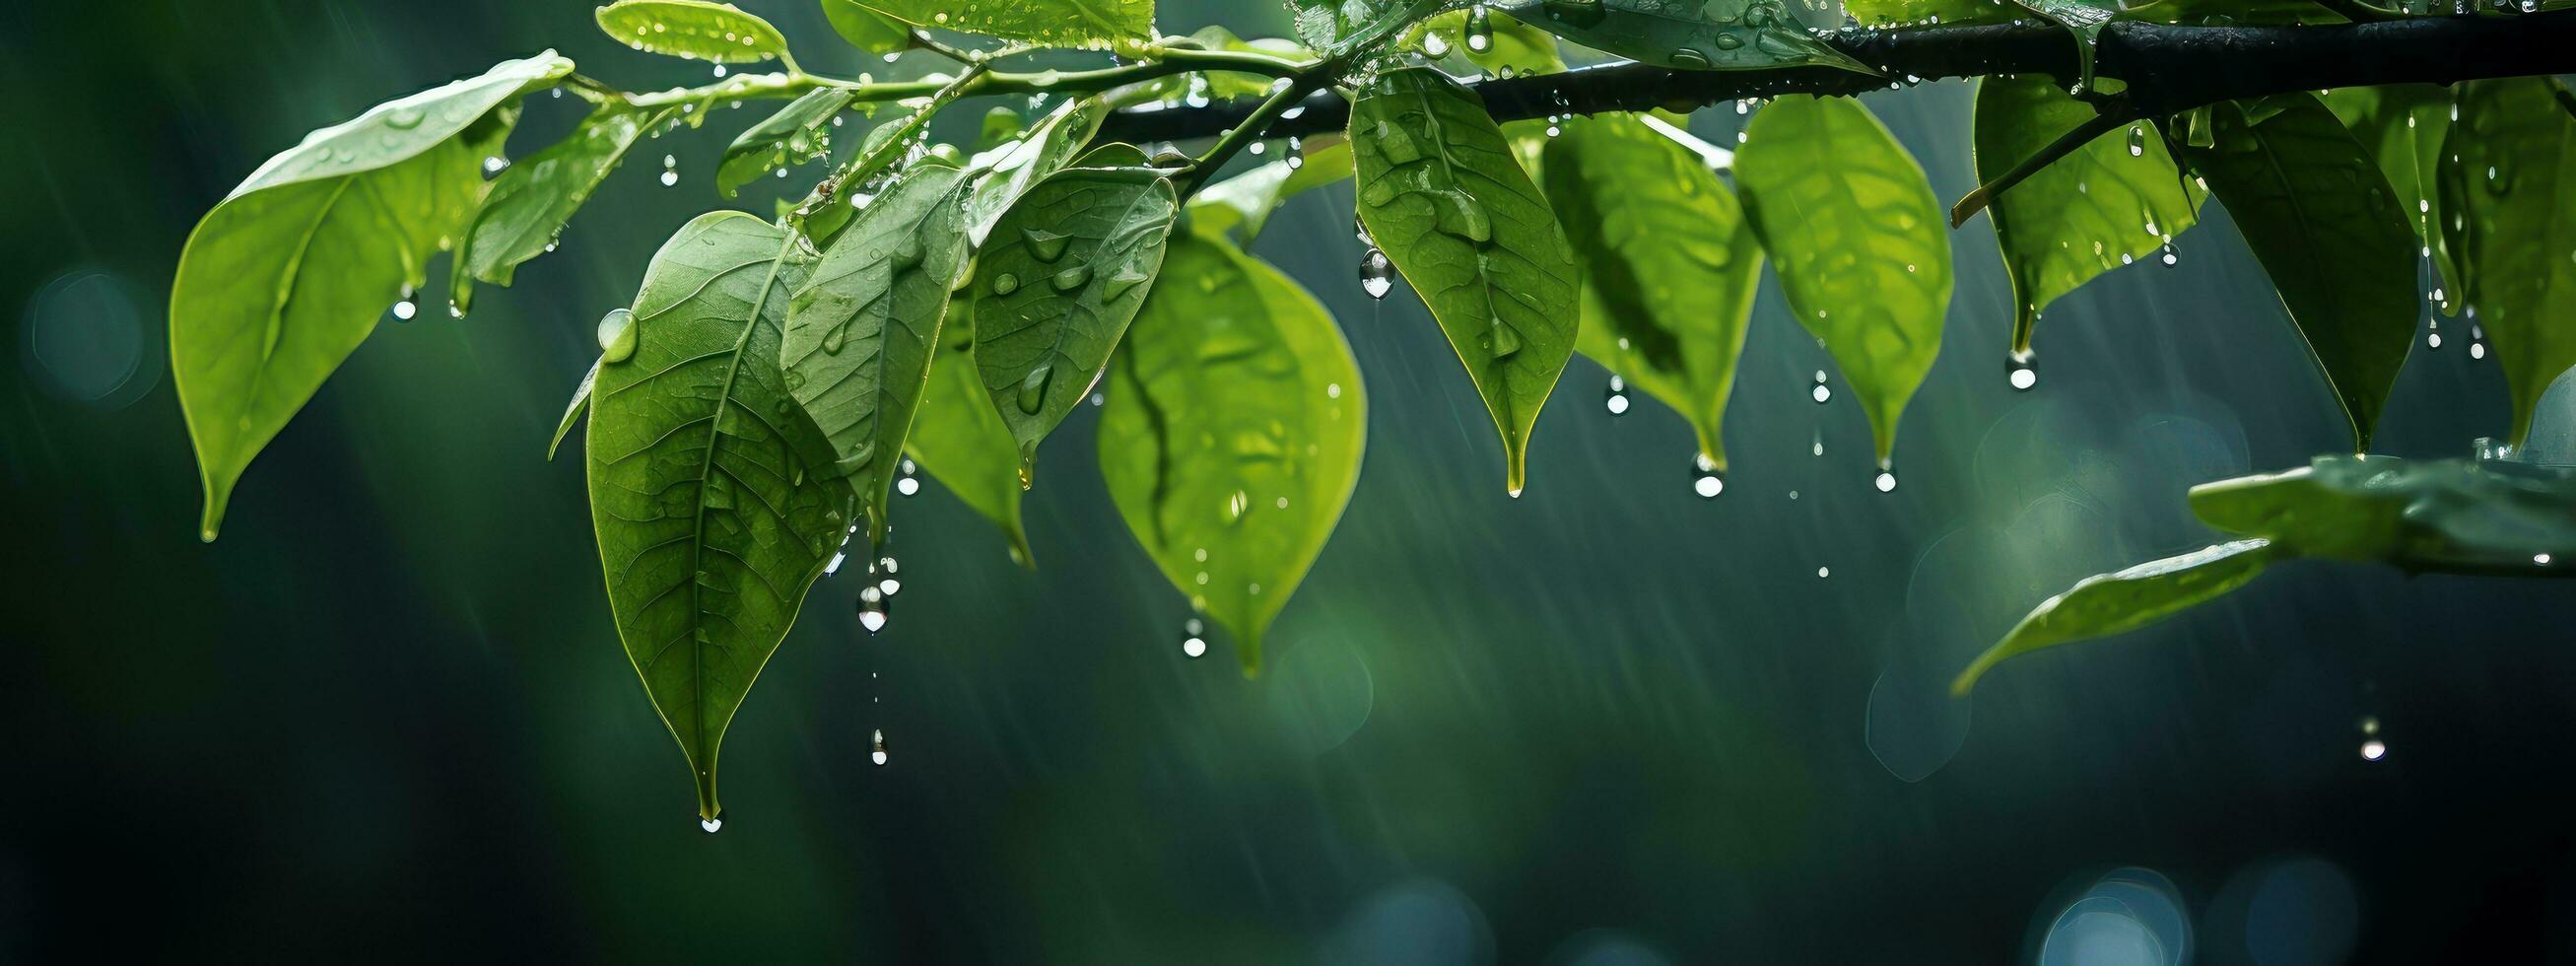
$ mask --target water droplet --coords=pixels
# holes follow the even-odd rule
[[[1478,5],[1470,9],[1466,22],[1464,32],[1464,41],[1469,50],[1476,53],[1488,52],[1492,46],[1492,30],[1488,11],[1484,6]]]
[[[2169,268],[2178,264],[2178,252],[2176,247],[2168,240],[2161,247],[2159,259],[2162,264]]]
[[[909,458],[902,460],[900,467],[900,475],[895,484],[895,489],[900,495],[908,497],[916,495],[920,488],[916,464]]]
[[[870,574],[878,576],[877,587],[883,597],[889,598],[896,595],[901,588],[901,581],[895,576],[899,566],[895,557],[883,556],[870,569]]]
[[[2146,135],[2142,125],[2133,125],[2128,131],[2128,151],[2132,157],[2141,157],[2145,153]]]
[[[1877,491],[1884,493],[1892,492],[1897,487],[1897,479],[1891,470],[1883,469],[1874,477],[1874,485]]]
[[[1040,365],[1025,376],[1019,389],[1016,402],[1023,412],[1034,415],[1041,411],[1044,404],[1047,386],[1052,374],[1052,365]]]
[[[1053,262],[1062,257],[1068,247],[1070,235],[1048,232],[1034,228],[1023,228],[1023,239],[1030,248],[1034,257],[1043,262]]]
[[[1737,50],[1744,44],[1742,38],[1731,32],[1720,32],[1710,39],[1713,45],[1722,50]]]
[[[603,361],[612,364],[621,363],[632,357],[638,345],[639,335],[630,310],[622,307],[608,311],[599,321],[596,331],[597,340],[603,355]]]
[[[718,832],[723,824],[721,818],[702,818],[700,823],[703,831],[710,834]]]
[[[1828,578],[1830,575],[1829,567],[1823,566],[1819,566],[1816,572],[1816,576],[1821,579]]]
[[[2034,388],[2037,382],[2037,377],[2033,355],[2025,351],[2008,354],[2007,364],[2008,384],[2013,390],[2026,392]]]
[[[1051,285],[1058,293],[1070,293],[1080,290],[1091,278],[1091,268],[1087,265],[1076,265],[1058,272],[1051,277]]]
[[[1693,490],[1702,499],[1712,499],[1721,495],[1725,487],[1723,472],[1718,468],[1717,464],[1704,453],[1694,453],[1692,466]]]
[[[1631,404],[1624,382],[1618,375],[1611,375],[1605,395],[1605,408],[1614,417],[1623,415],[1629,411]]]
[[[992,285],[992,293],[997,296],[1006,296],[1017,290],[1020,282],[1014,274],[1004,273],[996,277]]]
[[[1372,247],[1364,255],[1359,267],[1359,275],[1363,291],[1374,299],[1383,299],[1391,291],[1393,282],[1393,270],[1390,262],[1380,249]]]
[[[398,321],[410,321],[417,315],[417,305],[412,299],[406,298],[399,301],[392,306],[391,313]]]
[[[1208,652],[1208,644],[1204,637],[1204,624],[1198,617],[1191,617],[1184,622],[1184,635],[1181,646],[1182,651],[1187,658],[1195,659],[1203,657]]]
[[[887,765],[890,759],[886,746],[884,737],[881,729],[872,729],[870,759],[873,764],[881,767]]]
[[[1423,52],[1430,57],[1436,59],[1447,55],[1450,49],[1448,42],[1442,35],[1434,31],[1425,34],[1422,41]]]
[[[2364,760],[2376,762],[2382,760],[2387,752],[2387,745],[2382,741],[2375,738],[2364,741],[2360,747],[2360,755]]]
[[[2468,353],[2472,360],[2484,360],[2488,353],[2488,345],[2484,335],[2482,326],[2473,325],[2471,333],[2472,340],[2469,346]]]
[[[1830,402],[1832,395],[1832,390],[1827,384],[1827,374],[1819,369],[1814,375],[1814,384],[1811,390],[1811,397],[1816,404],[1823,404]]]
[[[860,588],[857,603],[857,614],[862,627],[872,635],[881,631],[886,625],[890,616],[888,603],[884,598],[882,590],[876,585],[872,584]]]

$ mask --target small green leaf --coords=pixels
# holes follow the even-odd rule
[[[1516,496],[1525,486],[1527,441],[1536,418],[1572,354],[1576,331],[1578,274],[1564,235],[1544,197],[1515,159],[1511,147],[1476,95],[1435,70],[1410,68],[1385,72],[1360,93],[1350,112],[1360,218],[1373,240],[1420,295],[1464,364],[1495,422],[1504,447],[1507,490]]]
[[[2415,229],[2422,249],[2429,249],[2436,263],[2444,313],[2457,316],[2466,303],[2468,291],[2440,225],[2444,217],[2437,181],[2444,141],[2451,127],[2452,93],[2437,85],[2394,85],[2383,87],[2340,88],[2325,93],[2324,102],[2375,158]]]
[[[2143,122],[2098,137],[1995,197],[1988,208],[2014,291],[2015,321],[2012,352],[2028,353],[2032,329],[2048,305],[2096,276],[2144,257],[2197,221],[2196,208],[2161,137]],[[1975,157],[1979,180],[1989,182],[2096,116],[2095,110],[2042,74],[1982,79],[1975,104]]]
[[[1231,630],[1246,674],[1259,670],[1263,632],[1307,573],[1343,512],[1359,475],[1366,422],[1364,393],[1355,359],[1331,317],[1313,297],[1276,270],[1240,252],[1219,236],[1185,232],[1171,240],[1164,284],[1156,285],[1128,336],[1101,418],[1098,438],[1102,473],[1121,516],[1165,576],[1202,611]]]
[[[1416,22],[1397,43],[1399,47],[1421,50],[1435,57],[1456,55],[1488,73],[1511,75],[1548,74],[1566,69],[1554,36],[1509,15],[1492,13],[1498,8],[1488,7],[1470,10],[1451,10]]]
[[[1140,307],[1164,259],[1166,242],[1178,213],[1175,189],[1157,170],[1133,168],[1070,168],[1051,175],[1022,197],[1000,221],[978,255],[972,289],[977,328],[974,352],[987,393],[1017,442],[1022,486],[1031,485],[1038,443],[1091,392]]]
[[[2260,574],[2274,557],[2269,541],[2252,539],[2207,547],[2187,554],[2146,563],[2113,573],[2089,577],[2038,606],[1998,643],[1975,659],[1951,684],[1953,697],[1965,697],[1984,674],[2004,660],[2056,645],[2119,634],[2149,626],[2242,587]]]
[[[551,250],[564,228],[637,141],[679,113],[677,107],[643,112],[610,106],[596,109],[568,138],[512,165],[493,181],[488,196],[470,230],[464,234],[452,262],[451,298],[459,308],[469,308],[474,279],[505,286],[512,284],[516,267]]]
[[[792,299],[780,359],[790,392],[831,442],[838,461],[832,475],[847,477],[859,493],[873,542],[883,541],[888,495],[914,414],[930,374],[940,323],[968,259],[958,198],[965,176],[955,168],[926,164],[902,176],[859,213]]]
[[[1777,0],[1711,0],[1705,3],[1681,3],[1668,0],[1502,0],[1491,8],[1508,12],[1527,24],[1584,46],[1662,67],[1691,70],[1736,70],[1807,66],[1829,67],[1874,75],[1874,71],[1816,38]]]
[[[2477,319],[2490,339],[2511,393],[2514,415],[2510,439],[2518,446],[2529,436],[2535,411],[2547,386],[2576,364],[2576,119],[2558,103],[2552,78],[2475,81],[2460,88],[2459,119],[2450,132],[2447,192],[2439,210],[2455,218],[2466,244],[2460,255]]]
[[[1240,226],[1240,244],[1249,245],[1281,202],[1310,189],[1350,178],[1355,171],[1353,154],[1346,138],[1333,138],[1327,143],[1308,142],[1306,154],[1294,165],[1286,160],[1270,162],[1200,190],[1188,203],[1188,213],[1200,230],[1219,233]]]
[[[1870,421],[1881,466],[1889,461],[1902,411],[1936,359],[1954,282],[1945,216],[1921,168],[1879,121],[1855,100],[1797,95],[1781,98],[1756,113],[1736,158],[1736,176],[1748,217],[1767,248],[1793,314],[1831,353]]]
[[[642,52],[722,63],[741,63],[780,59],[792,63],[784,36],[765,20],[729,4],[689,0],[622,0],[596,9],[596,21],[605,34]]]
[[[1051,47],[1109,49],[1120,42],[1143,43],[1154,37],[1155,0],[997,0],[961,3],[956,0],[852,0],[860,6],[899,21]]]
[[[973,188],[966,202],[966,214],[971,240],[979,247],[1024,193],[1074,160],[1085,150],[1107,113],[1106,105],[1094,97],[1064,103],[1017,141],[977,159],[976,166],[989,171]]]
[[[2417,319],[2417,243],[2395,193],[2365,149],[2313,95],[2297,94],[2278,102],[2279,111],[2260,123],[2248,123],[2245,113],[2222,105],[2211,113],[2216,147],[2184,149],[2192,166],[2223,204],[2270,277],[2353,427],[2357,450],[2367,450],[2375,423],[2412,343]]]
[[[820,0],[821,7],[832,27],[843,39],[859,50],[876,54],[894,53],[910,47],[912,42],[911,29],[904,23],[869,10],[853,0]]]
[[[717,174],[717,184],[724,197],[734,197],[740,187],[779,169],[825,156],[831,152],[831,121],[852,105],[853,93],[849,88],[829,87],[806,93],[760,123],[744,131],[726,149]]]
[[[788,299],[812,266],[794,239],[771,224],[738,212],[714,212],[690,221],[655,254],[633,307],[634,347],[627,359],[602,366],[594,391],[586,447],[590,497],[609,597],[624,646],[653,703],[683,748],[696,782],[701,819],[718,819],[717,756],[728,725],[828,560],[847,537],[854,508],[850,485],[831,476],[831,445],[789,394],[778,361]]]
[[[549,444],[546,455],[549,462],[553,460],[562,443],[569,435],[572,429],[587,412],[598,373],[604,360],[595,360],[594,364],[586,373],[578,385]]]
[[[480,75],[374,107],[354,120],[310,134],[303,143],[268,160],[198,223],[181,255],[172,290],[170,352],[174,381],[199,459],[206,496],[200,536],[213,540],[234,485],[251,460],[368,334],[389,306],[426,281],[427,260],[469,228],[486,194],[483,164],[501,150],[523,94],[550,86],[572,70],[572,63],[549,53],[503,63]]]
[[[1764,256],[1735,196],[1696,153],[1629,115],[1604,114],[1565,121],[1560,137],[1547,141],[1543,167],[1546,193],[1563,224],[1584,279],[1584,303],[1576,348],[1681,413],[1697,433],[1700,451],[1721,470],[1726,464],[1721,430]]]
[[[952,298],[928,381],[904,447],[912,459],[971,508],[1003,528],[1013,561],[1025,566],[1035,566],[1022,523],[1017,443],[987,394],[973,356],[974,326],[968,298]]]

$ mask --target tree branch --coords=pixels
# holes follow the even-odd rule
[[[2475,79],[2576,72],[2576,9],[2512,16],[2459,16],[2306,27],[2214,27],[2117,22],[2105,28],[2096,49],[2096,74],[2124,81],[2134,116],[2157,117],[2224,100],[2339,87],[2407,83],[2445,84]],[[1887,75],[1877,78],[1832,68],[1800,67],[1738,71],[1679,71],[1632,63],[1591,67],[1559,74],[1485,80],[1473,85],[1498,121],[1520,120],[1566,113],[1633,111],[1798,93],[1849,95],[1886,87],[1890,78],[1934,79],[2035,72],[2070,81],[2078,75],[2077,54],[2060,27],[1997,25],[1895,31],[1852,29],[1825,36],[1825,41]],[[1104,125],[1102,137],[1142,144],[1210,137],[1239,127],[1253,112],[1250,104],[1224,103],[1201,108],[1121,110]],[[1348,103],[1332,91],[1319,91],[1265,132],[1270,137],[1304,136],[1340,130],[1347,125]]]

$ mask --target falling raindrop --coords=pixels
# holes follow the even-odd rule
[[[2026,392],[2034,388],[2037,382],[2037,377],[2033,353],[2027,352],[2015,352],[2008,355],[2007,365],[2008,383],[2013,390]]]
[[[414,300],[407,296],[392,306],[391,313],[396,320],[406,322],[411,320],[417,315],[417,306]]]
[[[2426,336],[2426,344],[2428,349],[2437,351],[2443,346],[2443,338],[2439,330],[2439,320],[2434,320],[2431,325]]]
[[[1372,299],[1383,299],[1392,290],[1393,274],[1391,264],[1382,251],[1373,246],[1364,254],[1359,267],[1359,275],[1362,288]]]
[[[882,557],[871,568],[871,573],[880,576],[877,585],[883,597],[889,598],[897,594],[901,588],[901,582],[896,576],[898,565],[897,559],[890,555]]]
[[[711,834],[718,832],[723,824],[721,818],[702,818],[700,823],[704,832]]]
[[[857,603],[857,613],[861,624],[872,636],[885,628],[889,618],[889,607],[879,586],[871,583],[860,590]]]
[[[2484,360],[2488,353],[2488,345],[2483,332],[2483,327],[2478,325],[2472,325],[2471,340],[2468,351],[2471,360]]]
[[[1187,658],[1195,659],[1203,657],[1208,652],[1208,644],[1204,637],[1204,624],[1198,617],[1191,617],[1184,622],[1184,638],[1181,644],[1182,651]]]
[[[661,183],[666,187],[676,186],[679,180],[679,175],[676,169],[676,156],[666,154],[664,161],[664,170],[660,177]]]
[[[1631,404],[1624,381],[1614,373],[1609,379],[1605,396],[1605,406],[1610,415],[1615,417],[1623,415],[1629,411]]]
[[[1819,369],[1814,375],[1814,384],[1810,394],[1816,404],[1827,404],[1832,398],[1832,391],[1827,384],[1828,375],[1823,371]]]
[[[895,484],[895,489],[900,495],[908,497],[916,495],[920,489],[920,483],[917,475],[917,467],[913,460],[906,458],[900,463],[900,475]]]
[[[2178,252],[2172,241],[2166,241],[2161,245],[2159,259],[2162,264],[2168,267],[2172,267],[2178,264]]]
[[[883,734],[881,729],[872,729],[871,741],[872,747],[870,758],[873,764],[881,767],[887,765],[889,761],[889,756]]]
[[[1704,453],[1694,453],[1692,466],[1693,490],[1702,499],[1712,499],[1721,495],[1725,487],[1723,471]]]
[[[1830,571],[1829,567],[1823,566],[1818,566],[1816,573],[1817,577],[1822,579],[1830,577]]]
[[[1875,475],[1873,486],[1880,492],[1885,493],[1892,492],[1897,487],[1897,479],[1891,470],[1884,468]]]
[[[2360,747],[2360,755],[2364,760],[2376,762],[2382,760],[2387,752],[2387,747],[2383,740],[2372,738],[2363,742]]]

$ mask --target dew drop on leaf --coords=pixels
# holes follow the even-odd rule
[[[1016,401],[1022,412],[1034,415],[1042,410],[1045,398],[1047,385],[1052,375],[1052,365],[1040,365],[1025,376],[1019,389]]]
[[[1371,246],[1364,255],[1359,266],[1359,278],[1364,292],[1374,299],[1383,299],[1391,292],[1393,281],[1393,270],[1390,262],[1381,250]]]
[[[605,362],[612,364],[621,363],[632,357],[637,347],[639,336],[630,310],[622,307],[609,310],[599,321],[596,332],[597,340]]]

